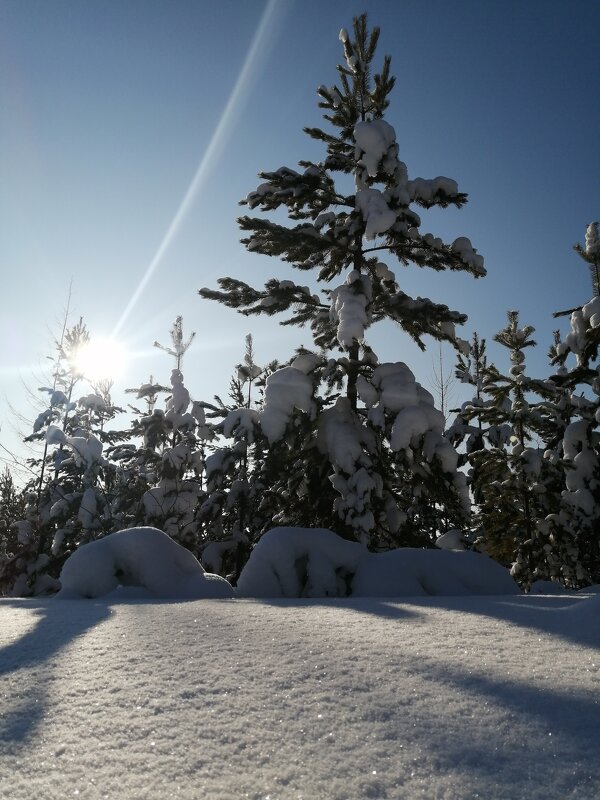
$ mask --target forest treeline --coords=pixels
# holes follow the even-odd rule
[[[136,387],[130,426],[120,431],[109,383],[100,383],[85,395],[76,355],[90,337],[83,321],[65,329],[57,342],[51,381],[43,390],[47,403],[28,438],[40,444],[40,454],[29,461],[32,478],[25,488],[17,488],[8,468],[0,478],[0,590],[5,594],[28,595],[56,591],[61,565],[75,549],[118,530],[141,525],[155,525],[197,555],[208,569],[235,580],[263,532],[277,525],[330,529],[375,551],[401,547],[433,547],[440,534],[458,530],[463,546],[481,549],[508,568],[523,588],[542,578],[576,588],[600,582],[600,378],[596,361],[600,336],[600,243],[597,223],[588,224],[584,243],[575,247],[592,276],[592,299],[570,311],[570,332],[551,343],[549,375],[542,379],[528,376],[525,354],[534,345],[533,330],[511,310],[505,328],[493,336],[506,352],[505,365],[488,362],[485,337],[474,335],[469,343],[456,334],[467,315],[425,298],[409,296],[400,288],[391,264],[468,272],[475,280],[485,277],[483,258],[465,235],[449,243],[421,230],[421,215],[431,208],[462,207],[468,198],[449,177],[411,178],[399,154],[395,130],[385,118],[394,81],[387,56],[378,71],[373,68],[379,32],[363,16],[355,18],[352,32],[340,31],[343,54],[335,87],[319,86],[319,102],[329,129],[307,128],[306,133],[324,145],[324,160],[260,173],[261,182],[242,202],[249,211],[238,220],[247,250],[276,258],[307,275],[308,284],[273,277],[258,289],[231,276],[220,280],[218,289],[202,288],[199,295],[246,314],[284,315],[283,324],[308,326],[314,344],[293,354],[286,364],[257,365],[250,336],[226,399],[192,400],[184,382],[184,356],[188,345],[180,316],[173,325],[168,352],[173,361],[170,379]],[[384,319],[393,321],[422,348],[424,337],[451,344],[457,351],[456,377],[472,387],[472,398],[456,411],[451,424],[404,362],[380,362],[368,341],[368,330]]]

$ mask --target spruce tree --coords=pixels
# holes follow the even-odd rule
[[[11,592],[15,594],[40,593],[58,588],[56,578],[65,559],[79,545],[112,529],[112,511],[114,484],[114,472],[103,453],[104,445],[116,441],[120,436],[106,429],[106,424],[120,411],[111,401],[109,384],[88,387],[88,394],[77,396],[86,380],[79,365],[80,350],[90,342],[90,335],[82,319],[72,327],[65,326],[59,340],[55,342],[56,351],[51,382],[39,390],[50,399],[48,407],[39,414],[33,425],[33,432],[26,440],[43,442],[44,450],[40,458],[30,460],[30,466],[38,473],[26,488],[26,502],[22,519],[17,522],[17,548]]]
[[[204,498],[202,479],[204,464],[203,442],[213,438],[213,432],[207,424],[202,404],[193,401],[185,384],[182,369],[184,356],[194,338],[194,332],[185,341],[182,317],[178,315],[170,332],[171,344],[167,347],[155,341],[154,346],[169,354],[175,361],[168,388],[153,383],[139,388],[137,396],[150,398],[149,413],[134,421],[131,433],[142,436],[142,448],[127,458],[129,469],[135,463],[137,473],[143,472],[143,482],[149,485],[141,497],[138,515],[143,517],[144,523],[156,526],[195,553],[199,552],[200,538],[199,507]],[[156,407],[156,394],[163,391],[168,392],[164,410]]]
[[[488,553],[507,565],[520,560],[518,554],[530,549],[538,515],[537,496],[532,486],[538,482],[542,463],[542,453],[534,444],[535,435],[531,393],[539,388],[538,382],[528,377],[525,370],[525,350],[536,345],[532,337],[534,329],[527,325],[520,328],[518,311],[508,311],[508,325],[493,338],[509,351],[511,364],[508,374],[503,375],[493,364],[485,368],[484,391],[491,401],[479,410],[479,418],[497,427],[507,426],[509,433],[508,447],[504,446],[477,450],[472,455],[474,470],[474,483],[479,501],[479,518],[482,530],[481,542]],[[528,569],[532,568],[529,558]]]
[[[257,476],[261,467],[264,450],[258,419],[257,401],[260,407],[260,387],[265,383],[260,379],[269,371],[256,364],[252,336],[248,334],[245,341],[245,352],[243,362],[237,365],[230,382],[229,402],[224,402],[219,396],[215,396],[216,407],[205,403],[212,418],[221,417],[220,421],[213,423],[215,433],[219,435],[219,443],[206,458],[205,465],[207,495],[200,509],[199,518],[203,525],[202,563],[210,571],[224,575],[235,582],[248,557],[251,545],[263,531],[263,524],[257,509],[262,499],[262,486]],[[257,386],[259,391],[259,400],[255,401],[253,390]]]
[[[475,506],[476,544],[501,563],[512,568],[514,575],[526,589],[536,580],[550,577],[546,567],[547,543],[540,535],[540,529],[548,515],[556,512],[560,499],[561,464],[551,453],[557,442],[557,422],[561,412],[560,391],[553,382],[531,378],[526,373],[526,350],[535,345],[532,326],[520,326],[518,312],[510,311],[507,326],[495,336],[495,341],[508,350],[511,367],[505,375],[493,364],[487,364],[484,347],[477,337],[471,349],[479,354],[476,364],[460,358],[456,375],[478,387],[476,397],[461,408],[450,436],[457,444],[466,443],[464,462],[470,465],[469,480]]]
[[[381,364],[366,340],[366,330],[384,318],[396,322],[422,349],[424,335],[465,348],[455,333],[455,325],[465,323],[465,315],[428,299],[408,296],[401,288],[392,270],[379,258],[385,251],[402,265],[466,271],[476,277],[484,276],[483,260],[465,236],[449,244],[422,230],[418,209],[464,205],[467,198],[450,178],[409,179],[406,166],[400,159],[394,128],[383,118],[394,83],[387,55],[379,72],[373,66],[380,29],[368,30],[366,14],[354,19],[353,35],[340,31],[344,62],[338,65],[338,84],[318,87],[319,105],[332,129],[306,128],[306,133],[326,146],[326,156],[321,162],[300,161],[300,171],[286,167],[260,173],[261,184],[241,203],[267,213],[284,208],[294,225],[279,224],[265,217],[242,216],[239,221],[248,251],[278,257],[299,271],[313,274],[321,287],[318,292],[287,279],[270,279],[261,290],[232,277],[219,280],[220,290],[200,289],[200,294],[246,314],[286,314],[283,325],[310,325],[316,352],[268,377],[261,423],[271,454],[285,470],[288,487],[283,496],[278,521],[294,525],[296,498],[303,496],[303,507],[315,509],[317,498],[330,509],[320,523],[374,546],[430,542],[442,526],[463,520],[468,503],[463,475],[456,471],[457,455],[443,435],[443,420],[431,397],[416,381],[405,363]],[[309,476],[318,476],[311,489]],[[352,192],[347,175],[355,181]]]
[[[502,432],[494,426],[484,426],[481,412],[485,405],[484,387],[488,364],[486,349],[486,340],[473,333],[468,353],[458,353],[455,371],[456,378],[463,384],[468,384],[474,387],[475,393],[471,399],[463,404],[461,408],[455,411],[456,417],[447,434],[451,442],[456,445],[465,445],[465,451],[459,460],[461,465],[467,462],[470,454],[477,450],[484,450],[486,438],[493,447],[502,438]],[[477,491],[473,485],[472,490]]]

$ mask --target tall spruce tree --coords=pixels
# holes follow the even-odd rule
[[[456,470],[457,455],[443,435],[443,419],[430,394],[419,385],[405,363],[381,364],[364,337],[369,326],[383,319],[393,320],[422,348],[425,335],[465,348],[454,327],[465,322],[465,315],[428,299],[411,297],[402,290],[392,270],[378,258],[385,251],[404,265],[465,271],[476,277],[485,275],[483,260],[465,236],[449,244],[420,230],[421,220],[416,208],[462,206],[467,199],[454,180],[445,177],[409,179],[406,165],[401,161],[394,128],[383,118],[394,83],[387,55],[378,73],[373,66],[380,29],[368,30],[365,14],[354,19],[353,35],[340,31],[344,62],[338,65],[338,85],[318,87],[319,105],[333,131],[306,127],[306,134],[327,146],[322,162],[300,161],[301,172],[285,167],[259,174],[263,182],[241,203],[267,213],[283,208],[295,225],[287,226],[262,217],[242,216],[238,223],[246,235],[242,240],[249,251],[278,257],[303,273],[315,273],[320,292],[290,280],[270,279],[261,291],[231,276],[219,280],[220,290],[200,289],[200,296],[223,303],[247,315],[288,313],[282,325],[310,325],[316,350],[268,377],[261,423],[271,453],[280,467],[284,450],[287,490],[280,489],[278,523],[296,524],[313,520],[315,508],[326,509],[319,521],[343,534],[375,546],[430,542],[444,525],[460,523],[468,504],[463,475]],[[354,192],[349,189],[347,175],[354,179]]]

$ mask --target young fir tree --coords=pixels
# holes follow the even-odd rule
[[[55,360],[51,385],[40,388],[49,398],[49,406],[36,418],[29,441],[43,441],[44,451],[42,457],[29,463],[39,471],[27,488],[27,501],[23,517],[17,524],[19,546],[14,563],[14,580],[11,592],[15,594],[40,593],[57,587],[56,578],[65,559],[79,545],[112,529],[113,471],[103,455],[103,443],[114,441],[116,434],[105,430],[105,424],[120,411],[112,403],[106,386],[79,398],[75,392],[85,380],[79,364],[80,350],[88,345],[90,338],[86,327],[82,320],[70,328],[66,327],[56,344],[57,356]]]
[[[453,327],[466,321],[465,315],[427,299],[411,297],[403,291],[390,268],[378,259],[384,251],[404,265],[465,271],[477,277],[484,275],[483,260],[464,236],[449,244],[420,230],[421,220],[416,208],[462,206],[467,198],[450,178],[409,179],[406,165],[401,161],[394,128],[383,119],[394,83],[387,55],[379,72],[373,70],[379,29],[367,30],[366,14],[354,19],[353,35],[340,31],[345,63],[338,65],[339,84],[319,87],[319,104],[332,131],[306,127],[308,135],[326,145],[326,154],[322,162],[300,161],[301,172],[286,167],[259,174],[263,182],[242,203],[266,213],[284,208],[295,225],[282,225],[265,217],[243,216],[239,220],[247,250],[280,258],[299,271],[314,274],[321,287],[319,293],[290,280],[270,279],[260,291],[235,278],[220,279],[220,291],[201,289],[199,293],[247,314],[289,314],[282,324],[310,325],[317,352],[274,373],[267,380],[261,426],[274,459],[286,475],[277,475],[265,464],[271,480],[286,481],[287,489],[279,497],[278,523],[296,524],[301,519],[322,523],[349,537],[376,545],[427,542],[451,519],[455,524],[465,514],[465,482],[456,469],[456,453],[443,437],[443,417],[404,363],[380,364],[365,339],[368,328],[379,320],[391,319],[423,348],[424,335],[460,346]],[[317,501],[330,510],[316,521]],[[289,512],[299,507],[299,490],[305,515]],[[320,394],[321,385],[335,390]],[[350,192],[347,175],[355,182]]]
[[[469,401],[465,402],[459,410],[455,410],[456,416],[447,433],[449,439],[455,445],[465,444],[465,451],[459,459],[460,465],[467,463],[471,453],[485,448],[485,439],[489,440],[491,446],[497,445],[502,439],[503,431],[493,426],[484,427],[480,412],[485,406],[484,384],[488,365],[486,350],[486,340],[479,338],[478,334],[474,332],[470,345],[468,354],[458,352],[455,370],[455,376],[461,383],[473,386],[475,390],[475,394]],[[474,486],[471,490],[476,491]]]
[[[459,451],[459,467],[468,466],[467,472],[469,489],[476,510],[482,499],[488,477],[483,469],[475,468],[475,464],[482,466],[481,453],[496,448],[502,453],[511,435],[511,427],[504,422],[496,422],[485,419],[487,410],[490,406],[494,409],[494,401],[486,397],[484,389],[488,367],[486,348],[486,340],[473,333],[468,354],[458,353],[454,376],[462,383],[474,386],[475,394],[471,399],[462,404],[461,408],[453,410],[456,415],[446,434],[449,440]],[[472,514],[470,531],[463,533],[463,542],[473,544],[481,539],[480,521],[476,514]]]
[[[490,555],[507,566],[513,564],[513,573],[525,587],[541,575],[536,571],[541,558],[536,540],[537,525],[555,508],[557,472],[552,463],[544,458],[544,447],[539,446],[545,410],[556,394],[556,387],[526,376],[525,349],[535,346],[532,326],[519,327],[518,312],[510,311],[507,326],[495,336],[495,341],[509,350],[511,366],[507,375],[500,373],[496,366],[485,363],[483,348],[479,345],[479,391],[475,399],[462,408],[457,429],[459,442],[466,434],[467,448],[466,458],[471,467],[470,483],[476,506],[475,522],[479,530],[477,542]],[[464,373],[467,365],[459,363],[459,373]]]
[[[224,575],[235,582],[247,559],[251,546],[264,527],[256,512],[261,498],[261,486],[256,477],[261,465],[264,452],[258,424],[258,412],[252,389],[261,385],[261,377],[266,371],[256,363],[252,337],[249,333],[246,337],[244,361],[236,366],[236,372],[230,381],[229,403],[223,402],[219,396],[215,396],[216,406],[205,404],[211,417],[219,416],[222,420],[214,425],[215,433],[230,441],[229,445],[221,441],[205,461],[207,496],[200,509],[199,517],[203,524],[203,537],[202,562],[209,571]]]
[[[170,332],[171,346],[164,346],[155,341],[155,346],[169,354],[174,360],[174,368],[171,373],[169,393],[164,410],[156,407],[155,398],[158,391],[164,391],[165,387],[154,385],[141,387],[137,396],[152,398],[151,412],[134,422],[131,433],[142,436],[142,448],[128,457],[125,453],[123,468],[130,469],[134,466],[137,474],[144,473],[140,487],[147,482],[148,488],[142,495],[138,514],[142,514],[145,523],[158,527],[192,551],[198,554],[200,542],[199,505],[203,501],[202,474],[204,463],[203,442],[212,438],[213,434],[206,422],[204,410],[201,404],[193,402],[185,385],[182,370],[183,357],[194,339],[194,333],[184,342],[182,317],[178,316]]]

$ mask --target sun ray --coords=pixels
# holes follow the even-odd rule
[[[223,149],[240,100],[245,93],[259,63],[260,54],[265,50],[270,35],[283,6],[280,0],[269,0],[266,6],[239,75],[218,123],[191,182],[156,252],[122,314],[113,332],[113,337],[119,333],[150,280],[158,265],[171,244],[180,225],[207,176],[217,156]]]

